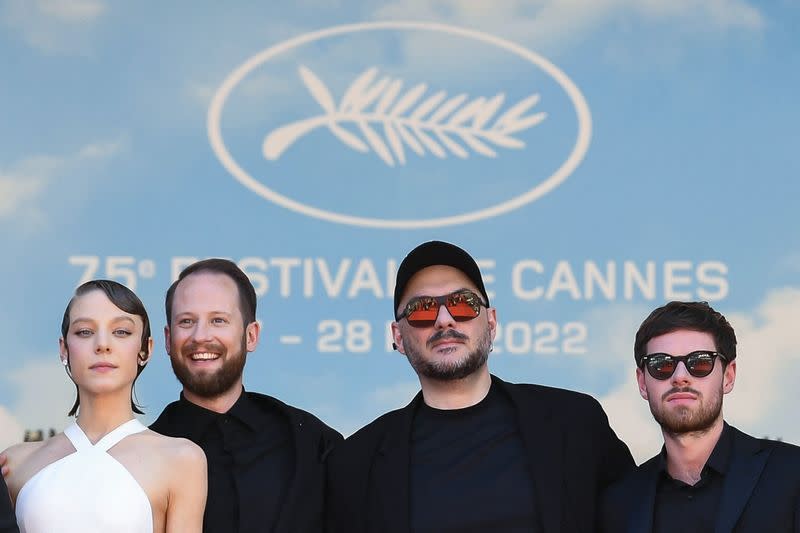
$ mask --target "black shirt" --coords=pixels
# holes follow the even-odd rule
[[[493,384],[486,398],[474,406],[455,410],[441,410],[432,408],[422,403],[414,416],[410,452],[410,523],[413,532],[455,532],[530,532],[539,530],[537,513],[534,507],[533,481],[522,440],[517,426],[516,411],[508,398]]]
[[[678,531],[689,533],[713,532],[717,518],[724,480],[729,466],[732,444],[732,435],[729,427],[725,425],[719,439],[701,472],[700,480],[694,485],[689,485],[680,480],[674,479],[668,474],[666,452],[663,448],[660,457],[661,472],[656,489],[653,526],[653,533]]]
[[[271,532],[276,524],[294,468],[294,452],[288,419],[278,412],[262,409],[244,392],[227,413],[221,414],[206,409],[188,401],[182,395],[174,405],[173,417],[180,419],[182,428],[170,428],[170,435],[188,438],[200,446],[205,453],[208,466],[208,496],[205,511],[203,529],[205,533],[254,532]],[[161,428],[155,423],[153,429],[157,431]]]

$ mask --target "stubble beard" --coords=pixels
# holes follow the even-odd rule
[[[211,372],[192,372],[184,361],[183,351],[192,352],[196,350],[197,345],[187,345],[184,350],[179,347],[173,346],[171,352],[176,355],[170,357],[172,369],[176,377],[186,390],[201,398],[217,398],[232,388],[242,376],[247,353],[246,338],[243,334],[241,345],[238,354],[231,354],[218,344],[204,345],[215,348],[211,351],[220,351],[223,361],[222,365],[218,370]]]
[[[411,365],[419,376],[438,381],[452,381],[466,378],[474,373],[486,364],[491,346],[491,335],[488,327],[480,335],[475,349],[460,359],[451,361],[435,360],[427,360],[422,350],[416,344],[404,342],[406,355]],[[468,340],[468,336],[454,330],[446,330],[435,334],[428,341],[428,345],[434,341],[449,338]]]
[[[659,424],[664,432],[673,436],[678,436],[693,433],[706,433],[720,417],[723,393],[721,385],[719,391],[708,398],[708,404],[704,400],[704,396],[694,389],[682,388],[673,388],[657,400],[649,400],[649,404],[652,415]],[[666,396],[676,392],[690,392],[697,395],[700,400],[700,404],[695,410],[688,406],[681,406],[673,410],[667,410],[662,403]]]

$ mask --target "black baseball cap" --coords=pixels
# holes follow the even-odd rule
[[[430,266],[439,265],[451,266],[463,272],[475,285],[484,299],[487,307],[490,305],[489,300],[478,265],[475,261],[465,250],[451,243],[440,241],[430,241],[422,244],[413,249],[402,261],[397,272],[394,294],[394,316],[397,317],[397,310],[408,283],[413,276],[421,270]]]

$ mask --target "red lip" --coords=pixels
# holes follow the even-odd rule
[[[666,401],[670,402],[676,400],[693,400],[698,399],[696,395],[689,393],[676,393],[669,396]]]
[[[464,343],[463,341],[456,339],[443,339],[432,344],[431,350],[435,350],[442,349],[454,348],[459,345],[463,345]]]
[[[97,363],[90,366],[90,369],[106,369],[104,368],[112,369],[117,368],[117,366],[110,363],[104,362],[100,362],[102,363]]]

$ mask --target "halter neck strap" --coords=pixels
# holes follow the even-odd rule
[[[64,429],[64,435],[68,438],[77,451],[92,449],[100,451],[106,451],[128,436],[148,429],[135,418],[122,424],[108,433],[100,439],[94,446],[78,424],[74,422]]]

